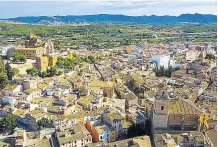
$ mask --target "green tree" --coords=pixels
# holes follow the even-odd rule
[[[38,74],[38,69],[33,67],[34,68],[27,69],[26,72],[27,74],[33,76]]]
[[[14,53],[12,57],[13,60],[17,62],[21,62],[25,63],[26,61],[26,56],[22,54],[16,53]]]
[[[13,68],[9,70],[9,74],[12,78],[13,80],[13,77],[19,73],[19,69],[17,68]]]
[[[54,67],[49,67],[51,68],[47,69],[47,72],[49,76],[53,76],[56,75],[57,71],[58,70]]]
[[[164,76],[165,74],[165,70],[163,66],[161,66],[160,69],[160,76]]]
[[[88,56],[89,61],[92,63],[96,63],[96,58],[93,56]]]
[[[7,115],[6,119],[5,117],[6,128],[10,130],[14,130],[15,129],[17,125],[17,121],[15,117],[13,115],[9,114],[10,115]]]
[[[43,78],[48,76],[48,73],[46,71],[42,71],[41,73],[41,77],[43,77]]]
[[[62,45],[58,45],[57,48],[57,50],[60,50],[64,47]]]
[[[173,69],[171,65],[166,71],[165,77],[166,76],[167,77],[171,77],[171,76]]]
[[[212,54],[206,54],[205,59],[210,59],[208,60],[215,59],[216,59],[216,56]]]
[[[20,61],[24,63],[26,62],[26,56],[22,55],[20,57]]]
[[[7,74],[6,73],[0,72],[0,89],[4,89],[9,83]]]
[[[39,126],[45,127],[48,122],[49,124],[49,120],[48,119],[43,117],[42,119],[37,122]]]
[[[0,89],[3,89],[9,84],[7,72],[5,69],[5,65],[4,67],[1,57],[0,59]]]
[[[57,75],[62,75],[63,73],[63,71],[58,71]]]
[[[9,114],[10,115],[5,116],[7,117],[1,118],[0,123],[0,128],[1,130],[14,131],[14,130],[17,126],[17,120],[16,119],[13,115]]]
[[[82,76],[83,72],[83,70],[81,70],[78,72],[78,76]]]
[[[81,58],[76,56],[77,57],[73,57],[72,59],[60,57],[58,57],[57,64],[56,62],[57,67],[69,70],[73,69],[75,66],[75,64],[81,63],[82,61],[82,59]]]

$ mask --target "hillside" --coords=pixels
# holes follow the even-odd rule
[[[47,16],[36,16],[20,17],[4,19],[4,20],[20,22],[25,23],[41,23],[45,24],[60,23],[73,23],[92,22],[114,22],[133,23],[142,23],[140,24],[147,23],[169,23],[188,22],[197,22],[204,23],[217,22],[217,17],[216,15],[206,14],[199,14],[195,13],[197,14],[183,14],[179,16],[158,16],[154,15],[148,16],[135,16],[115,15],[104,14],[92,15],[84,15],[76,16],[72,15],[62,16],[51,16],[53,17]]]

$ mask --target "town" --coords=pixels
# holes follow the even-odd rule
[[[91,24],[79,25],[76,29],[72,26],[27,25],[4,22],[0,24],[0,117],[0,146],[5,147],[132,147],[217,147],[217,52],[216,33],[214,29],[215,24],[177,24],[184,28],[178,28],[176,24],[169,27],[157,25],[119,24]],[[188,29],[198,29],[203,25],[201,33],[187,32]]]

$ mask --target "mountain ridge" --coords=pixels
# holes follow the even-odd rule
[[[35,23],[49,23],[56,22],[69,23],[96,22],[116,22],[133,23],[137,23],[141,24],[146,23],[168,23],[189,22],[193,22],[206,23],[217,22],[217,17],[216,15],[208,14],[200,14],[197,13],[193,14],[182,14],[178,16],[165,15],[161,16],[152,15],[148,16],[147,15],[139,16],[130,16],[119,14],[105,14],[85,15],[75,15],[57,16],[59,15],[53,16],[28,16],[11,18],[5,19],[0,19],[2,20],[19,22],[26,23],[34,24]]]

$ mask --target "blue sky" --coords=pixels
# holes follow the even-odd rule
[[[112,0],[100,0],[66,1],[53,1],[49,0],[45,1],[18,1],[20,0],[12,1],[0,1],[0,18],[9,18],[21,16],[43,16],[66,15],[79,15],[102,14],[122,14],[131,16],[148,15],[172,15],[177,16],[181,14],[188,13],[217,14],[217,0],[130,0],[118,0],[120,1]]]

